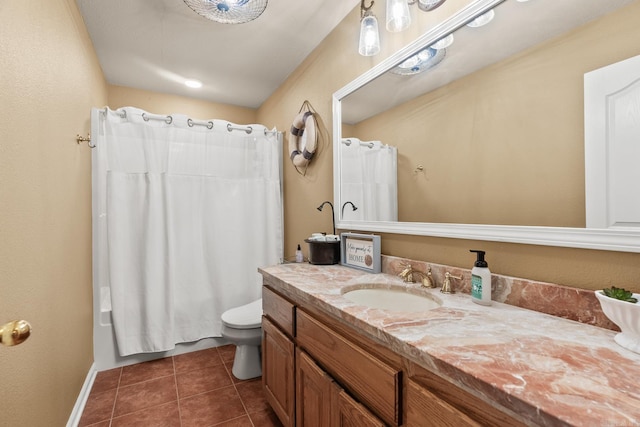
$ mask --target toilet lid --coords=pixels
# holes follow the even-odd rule
[[[224,312],[221,317],[222,322],[227,326],[238,329],[251,329],[261,327],[262,305],[262,298],[251,303],[245,305],[230,309]]]

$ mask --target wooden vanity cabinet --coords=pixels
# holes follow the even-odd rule
[[[267,400],[285,427],[370,427],[393,426],[417,427],[430,426],[473,427],[489,425],[499,427],[517,427],[526,425],[516,415],[500,410],[426,369],[379,345],[316,308],[308,307],[301,308],[266,285],[263,289],[263,346],[262,350],[263,384]]]
[[[263,287],[263,327],[262,360],[263,373],[262,380],[266,398],[284,426],[312,427],[343,426],[374,427],[387,425],[356,400],[324,369],[320,367],[317,361],[319,357],[331,371],[337,373],[350,392],[354,389],[370,403],[388,413],[393,425],[399,425],[394,420],[399,418],[398,403],[400,386],[398,376],[400,371],[389,368],[312,317],[298,309],[288,300],[267,287]],[[341,349],[336,353],[338,360],[327,356],[335,342]],[[309,347],[315,354],[309,354],[304,346]],[[388,404],[384,399],[391,399]],[[355,371],[355,376],[349,371]]]

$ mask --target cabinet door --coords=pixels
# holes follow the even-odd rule
[[[333,383],[332,386],[332,420],[331,427],[386,427],[384,423],[361,404],[357,402],[342,389],[337,384]]]
[[[432,425],[442,427],[480,427],[480,425],[462,412],[437,396],[409,379],[407,382],[407,400],[406,427],[418,427]]]
[[[401,372],[397,369],[384,363],[307,313],[299,309],[296,312],[296,322],[297,344],[316,360],[336,381],[343,385],[357,399],[362,402],[388,424],[396,426],[400,425],[401,415],[400,393],[401,385]]]
[[[331,401],[332,381],[331,377],[320,368],[315,363],[308,355],[299,349],[296,349],[296,419],[298,427],[325,427],[329,425],[331,412]]]
[[[295,409],[295,388],[294,365],[294,343],[273,324],[267,318],[263,317],[262,324],[263,333],[262,344],[262,381],[265,394],[267,400],[285,427],[290,427],[295,425],[294,413]]]

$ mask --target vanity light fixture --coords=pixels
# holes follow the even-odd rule
[[[439,64],[446,56],[446,49],[435,49],[431,47],[427,47],[409,58],[397,66],[390,70],[392,73],[400,75],[412,75],[420,73],[430,69]]]
[[[426,11],[430,11],[435,9],[444,3],[447,0],[418,0],[418,6],[421,10]]]
[[[361,0],[361,23],[358,53],[363,56],[372,56],[378,54],[380,51],[380,46],[378,24],[377,20],[371,9],[375,1],[371,1],[369,7],[364,5],[365,0]]]
[[[483,26],[487,24],[493,20],[494,19],[495,13],[493,9],[492,9],[487,12],[477,17],[465,25],[469,27],[475,28]]]
[[[442,5],[447,0],[386,0],[386,27],[389,32],[399,32],[409,28],[411,21],[409,6],[418,3],[418,8],[423,11],[431,11]]]
[[[408,29],[411,23],[411,18],[407,0],[387,0],[386,5],[386,27],[389,32],[398,32]]]
[[[187,6],[200,15],[210,20],[226,24],[237,24],[249,22],[257,18],[263,13],[267,6],[268,0],[183,0]]]
[[[442,49],[444,49],[448,47],[453,43],[454,39],[453,33],[448,35],[440,39],[431,45],[430,47],[437,50]]]

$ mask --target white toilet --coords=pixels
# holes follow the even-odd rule
[[[261,367],[260,348],[262,336],[261,322],[262,312],[262,298],[251,303],[227,310],[221,315],[222,325],[221,335],[230,342],[236,345],[235,357],[232,370],[233,375],[237,378],[243,380],[261,376],[262,372]]]

